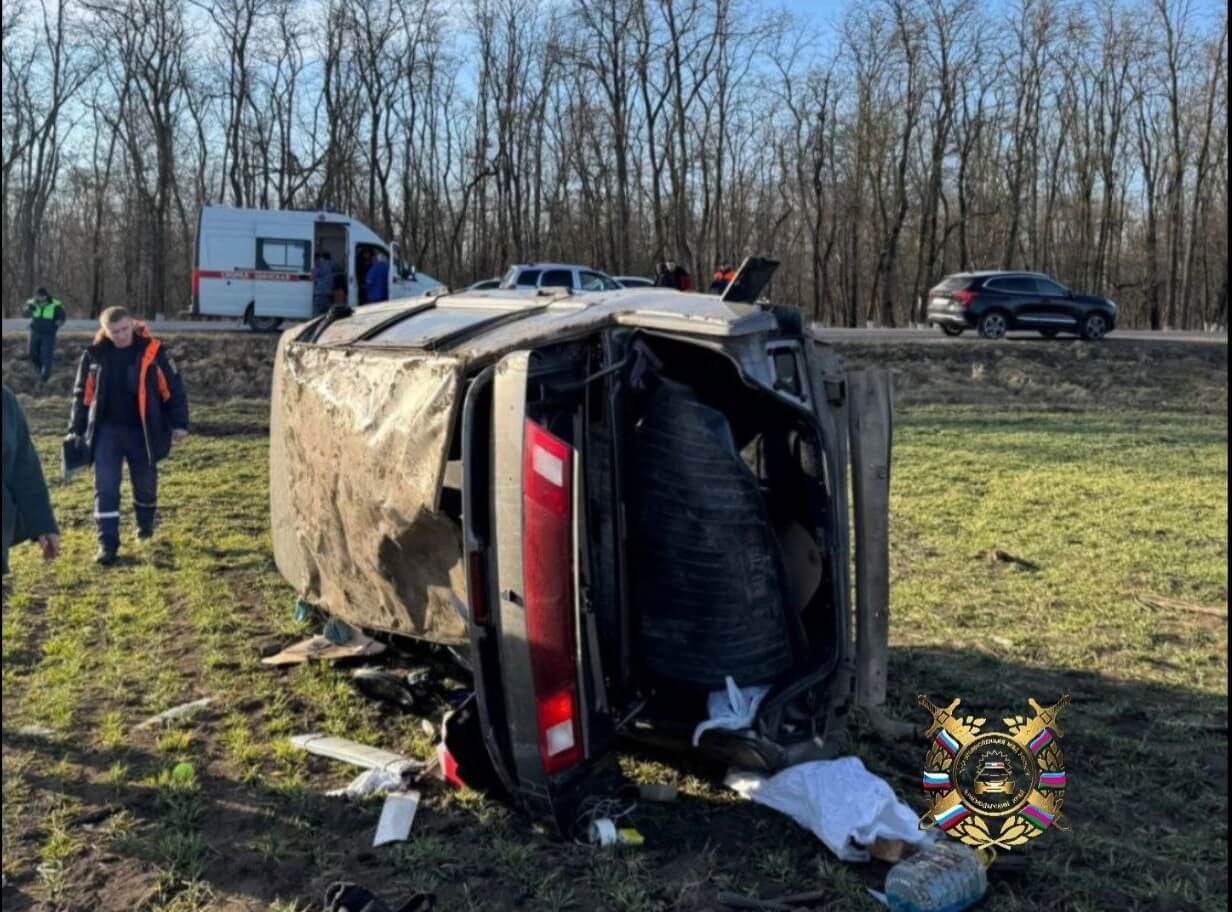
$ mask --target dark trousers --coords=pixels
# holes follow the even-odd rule
[[[94,446],[95,498],[95,515],[100,545],[113,550],[119,547],[120,493],[123,465],[127,461],[133,493],[134,510],[138,527],[143,530],[153,530],[157,503],[157,467],[150,461],[142,428],[103,424],[97,428]]]
[[[48,380],[53,367],[55,344],[55,335],[53,334],[32,331],[29,338],[29,355],[31,363],[38,369],[43,380]]]

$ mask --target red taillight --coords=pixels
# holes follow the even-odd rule
[[[963,308],[970,306],[977,296],[976,292],[963,290],[951,292],[951,298],[960,302]]]
[[[546,774],[552,774],[571,767],[583,758],[578,713],[573,584],[572,525],[572,447],[529,419],[525,425],[523,480],[523,560],[526,624],[537,710],[539,743]]]
[[[470,616],[473,623],[485,627],[489,621],[487,598],[485,565],[483,551],[471,551],[468,557],[467,572],[467,584]]]
[[[200,270],[195,268],[192,270],[192,296],[199,296],[200,292]]]

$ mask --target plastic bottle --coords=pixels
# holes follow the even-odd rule
[[[886,899],[891,912],[960,912],[972,906],[982,898],[987,888],[986,866],[975,850],[956,841],[949,840],[927,845],[917,854],[898,863],[888,873],[885,886]]]

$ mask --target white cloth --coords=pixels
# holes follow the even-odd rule
[[[769,690],[769,686],[755,686],[739,688],[731,676],[726,676],[726,689],[710,692],[708,699],[709,719],[699,724],[694,730],[692,743],[696,748],[704,731],[718,728],[732,730],[738,730],[750,727],[755,719],[758,707]]]
[[[382,792],[392,792],[400,790],[404,787],[401,771],[379,768],[366,770],[358,775],[345,787],[327,792],[328,797],[343,797],[355,799]]]
[[[918,828],[918,815],[898,798],[886,782],[868,771],[858,757],[848,757],[834,760],[808,762],[782,771],[770,778],[754,773],[732,772],[725,783],[746,798],[783,812],[818,836],[840,860],[851,862],[869,861],[868,847],[878,838],[896,839],[917,845],[928,835]]]

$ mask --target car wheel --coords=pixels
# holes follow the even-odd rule
[[[271,332],[277,330],[283,321],[279,318],[275,317],[262,317],[252,316],[249,321],[249,325],[252,330],[256,332]]]
[[[1108,331],[1108,320],[1103,314],[1096,312],[1087,315],[1083,320],[1081,327],[1081,337],[1088,341],[1101,341]]]
[[[1000,311],[991,311],[980,319],[978,327],[979,334],[984,338],[992,340],[998,340],[1004,338],[1009,328],[1008,319],[1005,313]]]
[[[1058,330],[1054,329],[1045,329],[1040,331],[1041,336],[1049,339],[1056,338],[1058,334]]]
[[[964,331],[963,327],[944,325],[939,326],[944,334],[951,337],[956,337],[961,335]]]

